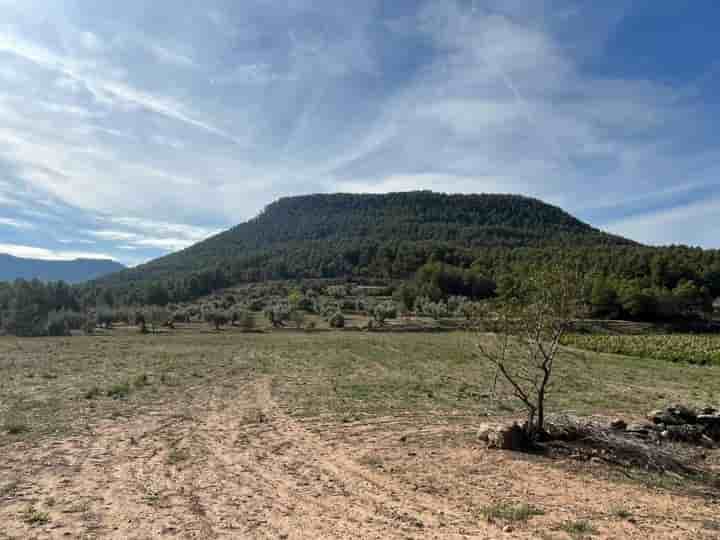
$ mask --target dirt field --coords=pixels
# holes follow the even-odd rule
[[[513,415],[516,411],[495,409],[485,392],[489,371],[470,355],[472,338],[462,334],[406,335],[348,333],[312,334],[294,333],[252,334],[181,331],[173,335],[135,336],[118,330],[115,335],[64,339],[0,339],[0,539],[65,538],[312,538],[402,539],[413,538],[588,538],[703,539],[720,538],[717,498],[693,495],[672,486],[623,479],[605,465],[486,450],[474,440],[475,427],[489,415]],[[720,390],[720,378],[715,369],[601,356],[581,358],[572,353],[564,361],[553,406],[585,412],[634,414],[670,400],[705,403]]]

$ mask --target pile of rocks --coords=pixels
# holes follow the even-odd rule
[[[643,438],[683,442],[711,447],[720,442],[720,411],[712,407],[696,409],[681,405],[671,405],[662,409],[653,411],[648,414],[648,422],[628,425],[625,430],[630,433]]]

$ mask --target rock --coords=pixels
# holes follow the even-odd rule
[[[496,429],[499,426],[495,425],[486,423],[482,423],[479,428],[477,436],[479,441],[488,442],[490,432]]]
[[[681,442],[692,443],[696,444],[700,442],[703,435],[703,430],[702,426],[688,425],[683,425],[679,426],[667,426],[666,430],[661,433],[662,438],[672,441]]]
[[[515,530],[514,529],[512,526],[508,525],[504,527],[503,530],[504,533],[511,533]]]
[[[616,419],[611,422],[610,423],[610,428],[613,430],[619,431],[623,431],[627,429],[628,425],[627,424],[624,420],[620,419]]]
[[[712,407],[705,407],[700,410],[700,414],[703,415],[716,415],[718,412],[718,410]]]
[[[525,448],[526,444],[524,431],[517,423],[509,424],[482,424],[478,431],[478,439],[487,443],[489,448],[508,450],[521,450]]]
[[[680,426],[687,423],[680,415],[676,414],[676,409],[672,407],[668,407],[667,409],[653,411],[648,415],[648,419],[655,424],[663,424],[667,426]]]
[[[698,424],[707,425],[720,424],[720,416],[713,414],[699,414],[696,420]]]
[[[707,436],[714,441],[720,442],[720,423],[713,423],[709,424],[703,424],[704,428],[703,432]]]
[[[678,404],[669,408],[668,411],[672,413],[676,417],[680,418],[684,423],[689,424],[695,424],[697,421],[697,415],[696,411],[688,407],[683,405]]]
[[[644,438],[649,438],[651,435],[654,436],[658,435],[661,429],[658,425],[646,423],[634,423],[627,426],[626,431],[634,435]]]
[[[699,444],[705,448],[709,449],[713,449],[715,447],[715,443],[713,439],[708,436],[704,434],[700,436]]]

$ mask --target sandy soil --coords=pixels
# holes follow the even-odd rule
[[[474,442],[464,427],[438,421],[415,427],[409,418],[379,418],[369,422],[339,423],[292,419],[272,398],[269,381],[258,380],[240,389],[236,398],[229,401],[208,395],[195,396],[190,406],[181,410],[159,410],[146,416],[94,426],[90,437],[73,437],[41,445],[15,444],[0,457],[0,539],[110,538],[115,539],[177,538],[298,539],[348,539],[573,538],[559,527],[568,520],[588,519],[596,530],[592,538],[693,539],[720,538],[720,529],[714,529],[718,507],[709,501],[650,490],[631,484],[612,483],[587,472],[554,465],[544,459],[486,450]],[[481,513],[482,506],[497,502],[528,502],[546,512],[524,523],[489,522]],[[48,514],[48,523],[27,524],[29,506]],[[616,516],[619,507],[633,514],[631,521]]]

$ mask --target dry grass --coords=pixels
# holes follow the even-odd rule
[[[657,492],[614,480],[606,469],[569,467],[544,457],[482,452],[473,437],[481,416],[518,413],[517,403],[500,409],[489,396],[490,369],[472,355],[473,336],[464,333],[404,334],[341,332],[216,333],[202,329],[144,336],[119,330],[103,336],[32,340],[0,339],[0,430],[0,517],[9,538],[29,538],[36,527],[48,538],[81,537],[135,538],[184,533],[203,538],[321,537],[326,538],[497,537],[501,530],[482,516],[514,524],[517,538],[537,538],[542,531],[607,538],[679,538],[682,530],[691,538],[712,538],[715,508],[701,499],[686,498],[674,485]],[[720,391],[720,377],[715,368],[567,353],[559,367],[550,408],[586,413],[636,414],[671,401],[706,403]],[[588,520],[596,533],[562,527]],[[640,529],[620,518],[618,507],[638,521]],[[663,492],[673,491],[673,511],[668,513]]]

